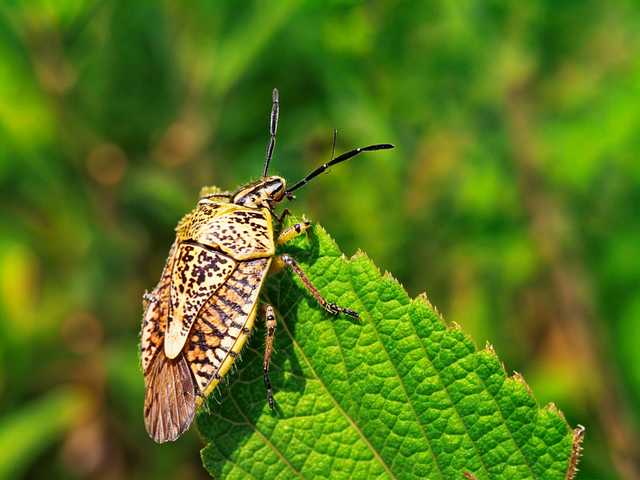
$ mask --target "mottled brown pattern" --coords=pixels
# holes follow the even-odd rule
[[[147,429],[152,438],[158,442],[174,440],[188,428],[203,397],[209,394],[228,370],[247,339],[255,317],[257,300],[272,257],[275,251],[271,218],[268,213],[258,209],[201,201],[195,210],[183,218],[176,229],[177,237],[159,284],[153,292],[147,296],[141,337],[141,354],[146,390],[144,417]]]
[[[145,300],[146,304],[141,334],[141,360],[143,371],[145,374],[149,367],[151,361],[158,349],[162,348],[169,310],[169,293],[171,281],[171,272],[173,268],[177,246],[177,242],[173,244],[159,283],[152,293],[148,295],[149,300]]]
[[[204,245],[208,245],[227,253],[237,260],[244,260],[261,256],[271,256],[274,252],[273,234],[270,215],[259,209],[251,209],[231,204],[216,205],[215,210],[211,205],[201,204],[193,214],[189,226],[185,225],[184,236]]]
[[[158,443],[175,440],[187,429],[193,420],[197,407],[200,402],[196,395],[192,377],[183,354],[174,359],[169,359],[160,353],[154,357],[145,376],[145,384],[146,390],[144,410],[145,425],[150,436]]]
[[[175,252],[176,259],[171,277],[170,298],[171,299],[165,341],[165,355],[170,358],[175,358],[182,349],[186,341],[192,326],[200,310],[205,303],[224,283],[235,269],[237,262],[227,255],[196,244],[182,243]]]
[[[238,353],[247,336],[243,331],[257,299],[269,265],[269,258],[264,258],[239,263],[236,269],[226,282],[206,304],[198,316],[186,346],[186,358],[200,391],[205,394],[212,390],[218,380],[212,382],[222,363],[232,351]]]
[[[185,221],[184,226],[185,239],[194,239],[194,235],[199,231],[209,222],[210,222],[220,215],[223,204],[211,203],[200,203],[194,211],[190,213],[190,218]]]

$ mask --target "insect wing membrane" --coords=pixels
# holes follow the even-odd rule
[[[187,429],[193,420],[197,407],[199,403],[196,396],[192,378],[183,354],[174,359],[170,359],[161,353],[153,359],[149,370],[145,375],[145,385],[146,389],[144,413],[145,425],[150,436],[158,443],[175,440]]]
[[[150,296],[145,310],[141,335],[141,359],[146,389],[144,409],[144,421],[149,434],[158,443],[175,440],[188,428],[194,417],[198,404],[192,377],[183,354],[174,360],[166,358],[163,348],[167,321],[169,313],[169,303],[172,273],[175,264],[178,242],[174,242],[159,283]]]
[[[182,243],[176,251],[176,259],[171,278],[170,296],[171,300],[170,314],[168,318],[165,340],[165,353],[167,357],[174,358],[178,355],[184,346],[192,326],[200,310],[205,303],[224,283],[231,275],[236,266],[237,262],[227,255],[196,244],[188,243]]]

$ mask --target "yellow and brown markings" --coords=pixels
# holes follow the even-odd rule
[[[149,370],[145,374],[145,383],[146,391],[144,409],[144,418],[147,430],[152,438],[157,442],[173,441],[187,429],[193,420],[200,401],[196,395],[192,377],[183,353],[173,360],[161,354],[152,359]]]
[[[184,217],[176,229],[181,234],[179,239],[180,241],[194,239],[194,234],[201,230],[208,222],[220,215],[226,205],[220,204],[213,202],[201,202],[192,212]]]
[[[197,208],[191,212],[186,214],[179,222],[175,229],[178,234],[177,241],[181,241],[185,239],[184,236],[184,232],[188,229],[191,224],[193,216],[197,210]]]
[[[146,304],[141,335],[141,360],[143,371],[146,374],[152,359],[158,350],[162,348],[163,344],[169,310],[169,296],[171,281],[171,273],[173,268],[177,246],[177,242],[173,244],[159,283],[153,292],[147,295],[144,301]]]
[[[187,339],[192,326],[205,302],[223,285],[235,269],[237,262],[229,256],[194,243],[183,243],[178,246],[175,255],[176,259],[171,276],[170,297],[170,305],[165,338],[165,353],[167,357],[174,358],[180,353]]]
[[[186,359],[193,373],[197,385],[202,395],[207,395],[219,381],[218,371],[226,358],[239,352],[248,335],[247,330],[255,313],[255,305],[270,262],[268,257],[239,263],[232,275],[206,303],[202,309],[189,336],[185,351]]]
[[[185,231],[184,235],[203,245],[208,245],[227,253],[237,260],[244,260],[261,257],[272,256],[275,251],[270,214],[259,209],[251,209],[231,204],[217,204],[215,209],[209,204],[201,204],[194,213],[189,226]]]

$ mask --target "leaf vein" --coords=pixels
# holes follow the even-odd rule
[[[393,369],[407,400],[408,404],[412,411],[416,419],[416,421],[427,443],[430,452],[441,479],[443,479],[443,475],[433,448],[415,409],[405,386],[383,343],[367,309],[365,307],[360,297],[355,290],[351,279],[351,275],[348,275],[350,287],[366,314],[375,334],[381,348],[384,352]]]
[[[491,395],[482,377],[478,376],[480,380],[483,384],[486,390],[489,394],[493,401],[504,422],[505,427],[509,433],[509,434],[522,458],[529,471],[531,478],[535,478],[532,470],[526,458],[509,427],[505,416],[497,401],[493,395]],[[536,418],[536,423],[538,420]],[[506,377],[506,371],[505,374]]]
[[[252,479],[257,480],[259,480],[258,479],[242,468],[236,463],[222,454],[218,448],[218,452],[220,455],[220,457],[230,464],[234,466],[236,468],[241,472]]]
[[[334,334],[343,365],[344,366],[346,381],[352,408],[355,404],[353,399],[353,395],[350,381],[349,374],[345,359],[343,354],[341,345],[333,324],[333,321],[329,321],[332,333]]]
[[[236,408],[238,412],[245,420],[248,426],[250,426],[261,438],[265,443],[268,446],[282,459],[291,470],[301,478],[306,479],[302,474],[295,469],[287,459],[271,442],[257,427],[251,423],[249,419],[244,413],[237,403],[233,395],[229,395],[229,397]]]
[[[456,414],[459,418],[464,428],[467,435],[470,440],[486,474],[490,476],[487,468],[475,442],[471,436],[468,429],[463,416],[461,415],[452,399],[447,387],[441,377],[439,372],[428,355],[422,339],[419,335],[412,321],[409,321],[424,353],[425,357],[435,372],[439,379],[444,391],[446,394]],[[487,389],[485,384],[485,390]]]

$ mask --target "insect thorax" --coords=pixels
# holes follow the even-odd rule
[[[275,252],[274,237],[270,210],[266,208],[261,208],[231,203],[218,203],[211,199],[201,199],[196,209],[183,219],[178,229],[178,242],[195,242],[199,244],[229,254],[235,261],[242,261],[250,259],[273,256]]]

